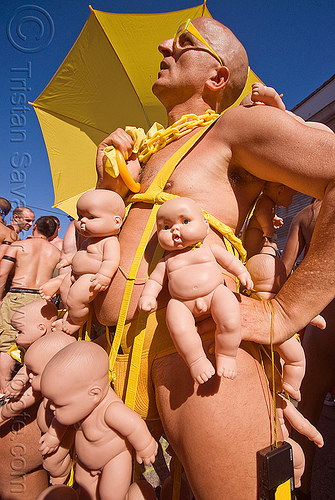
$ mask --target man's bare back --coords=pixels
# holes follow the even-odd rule
[[[60,257],[60,251],[45,239],[39,238],[31,238],[12,244],[10,254],[16,259],[15,272],[12,284],[13,287],[34,289],[38,290],[40,286],[51,278],[56,265]]]

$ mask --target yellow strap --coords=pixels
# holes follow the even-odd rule
[[[172,500],[179,500],[180,498],[181,485],[182,469],[182,465],[180,461],[176,455],[175,459],[174,470],[173,485]]]
[[[109,357],[110,361],[110,378],[112,375],[116,357],[120,346],[122,336],[132,291],[138,270],[141,261],[153,228],[154,226],[159,205],[154,205],[149,217],[131,266],[127,280],[122,302],[120,309],[118,321]]]

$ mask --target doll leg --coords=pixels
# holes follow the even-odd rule
[[[254,102],[261,102],[265,104],[282,110],[286,109],[284,104],[279,95],[273,87],[267,87],[260,83],[257,82],[252,85],[252,97],[251,97]]]
[[[93,275],[91,274],[86,274],[79,277],[71,286],[67,298],[68,315],[64,319],[62,325],[62,329],[65,333],[72,334],[76,332],[85,322],[89,313],[89,304],[96,296],[98,292],[92,290],[90,280]]]
[[[298,401],[301,399],[300,390],[301,383],[305,373],[305,355],[302,346],[295,337],[293,337],[283,343],[276,346],[276,350],[284,362],[283,371],[283,380],[282,385],[283,391],[286,391],[291,396]]]
[[[84,500],[96,500],[98,496],[98,483],[100,478],[100,474],[92,475],[89,470],[88,470],[81,464],[79,459],[76,464],[75,471],[75,477],[76,481],[79,486],[79,498]]]
[[[239,307],[237,300],[231,291],[225,285],[220,285],[215,291],[212,299],[211,310],[213,319],[216,323],[215,342],[216,368],[218,376],[233,379],[237,376],[236,358],[237,350],[241,341],[241,327]]]
[[[71,272],[67,272],[64,277],[61,284],[60,289],[61,300],[65,308],[66,306],[67,308],[67,298],[71,285]]]
[[[42,299],[49,301],[59,290],[64,279],[65,275],[59,275],[54,278],[52,278],[42,285],[39,290],[41,295]]]
[[[100,478],[98,490],[99,490],[100,500],[126,500],[131,480],[132,462],[130,451],[126,450],[109,461],[103,468]]]
[[[202,344],[201,338],[197,332],[193,315],[189,309],[181,302],[175,299],[171,299],[168,304],[166,314],[166,322],[173,341],[177,349],[190,369],[191,374],[194,380],[201,384],[205,382],[214,375],[215,371],[213,366],[206,356]]]

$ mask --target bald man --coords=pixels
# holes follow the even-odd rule
[[[275,342],[282,342],[308,323],[335,296],[335,217],[334,139],[332,134],[306,127],[281,110],[265,106],[235,107],[224,112],[204,133],[180,160],[160,185],[162,190],[152,201],[163,200],[172,195],[191,197],[207,212],[230,227],[238,235],[250,208],[262,190],[265,181],[281,182],[294,189],[324,199],[309,253],[304,262],[272,301]],[[237,356],[237,377],[231,381],[214,376],[201,387],[193,381],[182,358],[165,344],[164,309],[169,298],[166,288],[160,294],[155,321],[150,319],[151,331],[147,328],[142,363],[149,375],[149,381],[140,381],[150,392],[156,406],[145,418],[161,419],[168,439],[183,465],[196,500],[255,500],[257,493],[256,452],[273,442],[272,403],[255,344],[243,342]],[[153,92],[166,108],[169,126],[187,114],[204,115],[208,108],[219,114],[228,108],[239,97],[246,81],[248,69],[247,53],[230,30],[211,18],[203,17],[181,25],[176,36],[161,43],[159,49],[163,58]],[[202,128],[198,124],[182,137],[178,135],[161,150],[159,144],[156,152],[140,166],[133,152],[133,139],[120,128],[112,133],[99,145],[97,157],[98,188],[111,189],[126,197],[129,191],[120,177],[113,179],[104,170],[104,147],[114,145],[128,160],[128,168],[132,176],[140,180],[142,193],[146,191],[167,160]],[[99,295],[95,302],[95,310],[101,322],[109,326],[117,323],[129,271],[153,205],[137,195],[119,236],[121,251],[120,267],[107,292]],[[242,308],[242,334],[247,341],[270,343],[271,310],[269,303],[240,297]],[[153,228],[133,286],[122,342],[123,361],[131,348],[129,343],[136,327],[137,305],[156,245],[156,232]],[[198,323],[206,355],[215,363],[209,349],[213,344],[214,332]],[[221,226],[215,222],[205,242],[224,245]],[[233,287],[232,279],[226,278],[227,285]]]

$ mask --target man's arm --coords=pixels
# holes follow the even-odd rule
[[[5,295],[5,288],[7,279],[12,269],[16,262],[16,258],[18,249],[17,245],[13,244],[8,247],[5,254],[0,262],[0,300],[1,302]]]
[[[225,136],[230,144],[232,152],[232,164],[241,166],[254,175],[265,180],[279,182],[323,200],[322,206],[315,229],[308,254],[301,265],[289,279],[272,302],[274,314],[274,328],[275,342],[282,342],[301,329],[335,297],[335,142],[334,135],[308,127],[279,110],[267,107],[255,106],[248,108],[239,107],[228,111],[222,117],[219,123],[221,130],[226,129]],[[262,342],[269,342],[270,334],[270,307],[268,303],[242,299],[242,313],[245,319],[242,324],[244,338]]]

